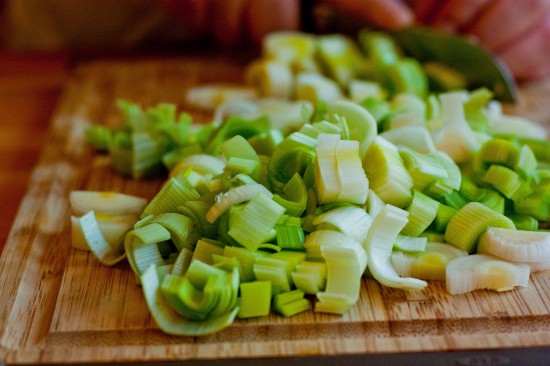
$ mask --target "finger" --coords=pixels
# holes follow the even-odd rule
[[[472,26],[468,31],[477,36],[488,49],[497,52],[508,44],[514,42],[520,37],[525,34],[542,22],[548,12],[550,12],[550,0],[526,0],[522,1],[512,0],[502,0],[491,3],[481,16]]]
[[[445,2],[443,6],[436,12],[431,23],[433,26],[444,29],[458,31],[465,28],[483,13],[486,8],[491,2],[493,0],[450,0]]]
[[[400,0],[324,0],[346,12],[352,13],[378,27],[389,29],[395,29],[410,25],[414,22],[414,16],[412,10]]]
[[[504,50],[499,55],[500,57],[510,69],[514,76],[520,80],[526,80],[550,76],[550,41],[550,14],[547,14],[546,19],[532,32]]]
[[[298,30],[300,25],[300,8],[299,0],[251,0],[248,5],[247,18],[249,36],[253,42],[259,44],[265,35],[271,32],[283,30]]]
[[[243,42],[244,41],[243,36],[244,27],[243,25],[246,6],[248,2],[247,0],[210,0],[209,9],[210,23],[212,26],[212,32],[216,40],[223,46],[233,46]]]

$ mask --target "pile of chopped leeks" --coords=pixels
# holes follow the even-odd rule
[[[141,286],[152,314],[161,330],[171,334],[197,336],[213,333],[231,324],[235,318],[265,317],[272,312],[288,317],[307,310],[344,314],[358,301],[363,276],[372,277],[382,285],[410,291],[425,288],[428,280],[444,281],[450,294],[460,294],[478,289],[507,290],[527,285],[531,271],[550,270],[550,233],[544,230],[550,218],[550,147],[543,128],[524,118],[504,114],[488,89],[430,92],[427,76],[419,63],[403,56],[387,36],[377,33],[362,36],[360,45],[340,35],[316,36],[300,33],[275,33],[265,40],[263,57],[250,65],[247,72],[251,88],[202,87],[189,91],[188,100],[199,106],[215,108],[211,124],[193,124],[190,114],[178,113],[174,104],[159,104],[146,109],[125,99],[117,102],[124,122],[117,130],[95,125],[87,129],[87,138],[97,149],[108,152],[115,170],[134,179],[169,172],[168,178],[152,201],[115,192],[76,191],[71,193],[73,246],[90,250],[104,265],[114,265],[126,257]],[[461,87],[456,76],[450,87]]]

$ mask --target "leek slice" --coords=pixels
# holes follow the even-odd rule
[[[296,288],[307,294],[315,294],[324,289],[326,282],[326,264],[323,262],[316,262],[304,260],[295,266],[294,270],[291,274],[292,279]]]
[[[175,275],[183,276],[189,268],[193,254],[193,252],[186,248],[182,248],[178,254],[175,261],[174,261],[171,273]]]
[[[310,163],[315,160],[315,148],[317,144],[317,139],[311,137],[299,132],[294,132],[283,140],[277,147],[270,159],[267,168],[268,178],[272,189],[276,192],[280,192],[289,180],[297,173],[303,175]]]
[[[313,58],[316,50],[316,40],[314,36],[308,33],[293,31],[277,31],[269,34],[262,40],[262,53],[264,57],[271,59],[276,59],[293,65],[297,63],[300,64]]]
[[[208,211],[211,207],[211,203],[203,201],[197,200],[190,200],[185,202],[182,206],[178,206],[178,211],[187,216],[191,218],[194,222],[197,233],[203,238],[216,239],[219,230],[218,223],[212,223],[208,222],[205,216]]]
[[[76,216],[80,216],[90,211],[112,216],[125,215],[139,215],[147,203],[145,199],[137,196],[114,192],[84,191],[72,191],[69,196],[69,200],[72,212]]]
[[[449,155],[456,163],[468,162],[481,147],[465,118],[463,106],[464,96],[464,92],[448,92],[439,95],[441,103],[441,112],[440,117],[442,121],[442,127],[433,133],[434,141],[438,150],[442,151]]]
[[[260,159],[255,151],[245,138],[240,135],[236,135],[220,144],[218,147],[219,150],[227,160],[233,157],[249,160],[258,161],[258,163]]]
[[[427,237],[418,237],[403,235],[398,235],[393,245],[393,249],[405,252],[421,252],[425,250],[427,242]]]
[[[350,301],[350,305],[354,304],[358,299],[361,285],[361,279],[367,265],[367,254],[361,244],[350,238],[346,238],[337,245],[329,244],[321,244],[321,252],[326,264],[327,275],[325,291],[329,293],[336,293],[345,294]]]
[[[293,290],[288,292],[278,294],[274,296],[273,303],[273,309],[280,314],[286,317],[292,316],[304,311],[311,309],[311,305],[309,301],[304,298],[304,293],[300,290]]]
[[[455,190],[460,189],[462,178],[462,174],[458,165],[446,154],[440,151],[436,151],[429,154],[433,157],[441,164],[447,172],[447,178],[436,178],[436,180],[425,189],[424,193],[425,193],[434,198],[439,199]]]
[[[350,99],[355,102],[360,103],[364,101],[369,98],[377,99],[381,99],[385,98],[386,93],[380,84],[376,82],[366,80],[354,79],[348,85],[349,95]]]
[[[295,82],[295,96],[297,100],[304,100],[315,104],[322,101],[330,101],[339,99],[343,97],[342,91],[337,83],[331,79],[324,76],[318,73],[302,72],[297,75]]]
[[[492,164],[482,177],[482,181],[491,185],[506,197],[515,200],[527,197],[532,191],[528,183],[523,181],[519,174],[509,168],[500,165]]]
[[[253,250],[258,248],[259,245],[263,243],[275,226],[280,218],[284,213],[285,209],[274,201],[259,192],[248,202],[240,212],[236,212],[232,215],[228,235],[245,247]]]
[[[306,184],[300,175],[296,173],[287,183],[283,188],[283,192],[286,197],[286,199],[276,193],[273,197],[273,200],[278,203],[286,209],[285,213],[290,216],[300,217],[306,209],[308,194]]]
[[[199,260],[204,263],[208,264],[212,264],[214,263],[213,259],[213,255],[223,255],[224,247],[223,243],[206,240],[201,239],[197,241],[197,243],[193,252],[192,260]]]
[[[218,317],[200,321],[194,321],[188,320],[178,315],[171,307],[163,296],[160,289],[161,285],[155,266],[151,265],[143,274],[140,278],[145,299],[155,322],[163,332],[174,335],[193,336],[202,336],[218,332],[223,329],[232,324],[239,310],[238,305],[230,311]]]
[[[396,146],[378,135],[365,154],[363,160],[363,164],[369,183],[370,188],[386,203],[399,207],[404,207],[409,203],[412,198],[412,194],[411,190],[413,186],[412,178],[408,172]]]
[[[446,266],[452,259],[468,255],[466,252],[454,247],[450,244],[435,242],[427,242],[425,246],[425,250],[421,252],[409,252],[407,253],[400,251],[393,250],[391,259],[393,267],[400,276],[407,277],[412,277],[425,280],[436,280],[445,281],[446,277]]]
[[[257,258],[262,257],[268,256],[268,254],[261,251],[250,250],[245,248],[232,246],[229,245],[224,247],[223,255],[229,258],[234,257],[239,261],[241,268],[240,277],[242,282],[249,282],[255,280],[255,275],[253,269],[254,264]]]
[[[100,229],[95,216],[94,211],[90,211],[78,219],[80,229],[89,249],[99,261],[101,263],[107,266],[111,266],[119,262],[126,257],[126,252],[114,249],[105,239]]]
[[[327,211],[320,215],[316,216],[313,220],[313,225],[329,224],[345,234],[353,238],[360,243],[364,243],[373,220],[365,210],[354,206],[341,206]]]
[[[506,228],[489,227],[485,233],[480,238],[478,248],[478,252],[488,253],[511,261],[522,262],[545,262],[550,260],[550,232],[542,232],[505,229]]]
[[[205,154],[194,154],[187,156],[183,157],[170,171],[170,177],[174,177],[192,167],[192,169],[200,174],[207,174],[218,175],[223,173],[226,163],[219,158],[211,155]]]
[[[369,182],[363,169],[359,151],[359,142],[350,140],[342,140],[337,143],[335,153],[338,172],[338,176],[341,188],[338,201],[343,202],[347,202],[357,204],[364,204],[367,199],[369,188]]]
[[[399,233],[407,223],[408,212],[394,206],[387,204],[375,218],[371,228],[367,237],[366,248],[368,259],[368,268],[375,279],[385,286],[410,290],[421,289],[428,285],[425,281],[412,278],[401,278],[396,272],[391,263],[391,256],[393,245]]]
[[[305,237],[300,218],[296,217],[288,216],[284,215],[275,228],[277,233],[276,232],[276,237],[277,245],[282,249],[298,250],[302,250],[304,245]]]
[[[373,218],[377,216],[377,215],[382,209],[385,205],[385,202],[371,189],[369,189],[369,193],[367,198],[366,207],[367,213]]]
[[[182,277],[170,274],[166,275],[161,284],[161,290],[164,297],[176,312],[186,318],[193,320],[202,320],[207,319],[219,300],[225,281],[225,273],[215,275],[210,275],[207,280],[203,288],[198,289],[192,284],[186,276]]]
[[[327,102],[327,118],[333,122],[338,117],[344,118],[349,130],[350,139],[355,140],[359,142],[359,156],[362,157],[377,134],[377,123],[373,116],[364,108],[357,104],[350,101],[342,100]]]
[[[448,263],[446,271],[446,283],[447,291],[451,294],[460,294],[480,289],[491,289],[499,292],[502,291],[510,290],[517,286],[526,287],[528,284],[530,272],[530,267],[525,264],[516,264],[487,255],[479,254],[475,254],[454,259]]]
[[[99,213],[94,211],[95,217],[100,230],[106,240],[115,251],[119,251],[119,246],[124,242],[124,236],[133,226],[137,220],[137,216],[131,215],[126,215],[112,216]],[[83,233],[79,218],[75,216],[71,216],[71,228],[72,246],[81,250],[89,250],[89,248]]]
[[[334,134],[329,134],[321,133],[318,137],[318,141],[316,149],[317,157],[315,161],[315,173],[317,193],[318,200],[320,204],[337,201],[341,191],[341,185],[338,174],[338,165],[336,157],[336,148],[340,139],[340,135]]]
[[[170,237],[179,251],[183,248],[192,249],[194,244],[195,238],[192,234],[195,226],[195,223],[188,217],[184,215],[176,213],[163,213],[154,217],[150,222],[151,223],[155,222],[166,228],[170,233]]]
[[[240,308],[237,314],[239,318],[248,318],[253,317],[266,316],[269,314],[271,307],[272,285],[270,281],[253,281],[253,282],[240,283]]]
[[[128,257],[128,261],[133,271],[138,277],[148,268],[150,264],[160,265],[164,264],[159,248],[157,243],[169,240],[171,236],[169,231],[161,225],[157,223],[151,223],[133,230],[126,234],[124,243],[124,247]]]
[[[206,218],[209,223],[213,223],[230,207],[250,200],[257,194],[262,194],[269,198],[273,197],[273,194],[261,184],[255,183],[253,184],[246,184],[233,188],[226,192],[216,196],[216,202],[211,207],[206,214]]]
[[[255,88],[261,96],[267,96],[287,99],[292,95],[293,77],[292,71],[290,67],[287,63],[276,60],[259,60],[252,63],[246,70],[246,77],[247,83]]]
[[[252,88],[235,85],[210,84],[189,88],[185,94],[185,101],[188,106],[204,110],[212,110],[221,105],[225,104],[230,101],[239,100],[252,100],[256,98],[256,93]]]
[[[432,154],[423,154],[407,148],[400,149],[400,154],[413,180],[414,186],[415,189],[422,192],[428,186],[438,179],[445,180],[448,176],[448,172],[441,164],[438,158]]]
[[[333,80],[335,80],[342,86],[348,85],[350,81],[360,76],[364,73],[365,63],[364,57],[354,41],[347,36],[335,34],[321,36],[317,38],[317,49],[319,60]]]
[[[141,219],[151,214],[155,214],[155,215],[168,212],[177,212],[177,207],[189,200],[195,200],[200,197],[198,193],[187,181],[182,179],[170,178],[145,208],[141,215]]]
[[[424,126],[401,126],[384,131],[379,135],[399,147],[406,147],[411,149],[420,153],[427,153],[436,151],[435,145],[432,137],[428,129]]]
[[[413,199],[407,209],[409,213],[408,218],[408,222],[402,230],[402,235],[416,236],[420,235],[434,220],[436,217],[440,203],[420,192],[413,190]]]
[[[515,229],[513,222],[507,217],[493,210],[478,202],[470,202],[460,209],[450,220],[445,231],[445,241],[471,254],[475,251],[479,238],[488,227],[498,227],[511,229]]]

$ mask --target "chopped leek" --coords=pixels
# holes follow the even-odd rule
[[[147,202],[144,198],[126,194],[114,192],[84,191],[71,191],[69,199],[73,215],[80,216],[92,210],[96,212],[112,216],[121,215],[140,215]]]
[[[550,232],[544,232],[517,230],[494,227],[489,227],[485,233],[480,238],[478,248],[478,252],[488,253],[511,261],[522,262],[544,262],[550,260]]]
[[[516,286],[526,287],[529,281],[530,269],[529,265],[512,263],[492,256],[479,254],[475,254],[454,259],[448,263],[446,270],[446,283],[447,291],[451,294],[460,294],[472,291],[478,289],[490,289],[499,292],[513,289]]]
[[[478,243],[478,239],[488,227],[498,227],[510,229],[515,229],[513,222],[507,217],[477,202],[470,202],[460,209],[457,212],[450,220],[445,231],[445,240],[458,248],[471,253],[475,252],[476,247]]]
[[[199,321],[195,321],[189,320],[178,315],[169,304],[162,294],[161,289],[161,284],[155,268],[152,264],[143,274],[140,279],[145,298],[150,311],[156,323],[163,332],[174,335],[193,336],[202,336],[215,333],[232,324],[239,310],[238,306],[223,314],[215,318]]]
[[[366,248],[368,257],[368,268],[375,279],[385,286],[412,290],[426,288],[427,282],[413,278],[403,278],[398,275],[391,264],[391,255],[394,242],[402,228],[407,224],[407,212],[394,206],[387,204],[375,218],[367,238]]]
[[[93,210],[78,219],[78,221],[82,235],[86,242],[89,249],[97,258],[102,264],[109,266],[116,264],[126,257],[126,253],[116,248],[112,248],[110,244],[105,239],[100,229]]]
[[[240,308],[237,315],[240,318],[246,318],[262,316],[266,316],[269,314],[271,307],[271,293],[272,285],[270,281],[253,281],[253,282],[240,283]]]

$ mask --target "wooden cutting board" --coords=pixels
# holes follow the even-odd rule
[[[91,123],[116,124],[119,117],[112,101],[121,97],[149,105],[159,102],[175,103],[184,110],[184,90],[193,85],[218,82],[241,82],[244,62],[234,59],[198,57],[183,60],[119,62],[97,62],[79,67],[68,84],[51,123],[49,138],[31,180],[0,261],[0,359],[7,363],[90,363],[176,360],[180,361],[390,353],[487,349],[491,350],[515,347],[550,346],[550,271],[533,274],[529,286],[504,293],[481,291],[455,296],[448,295],[441,283],[432,282],[425,291],[412,293],[386,288],[372,280],[364,280],[359,303],[348,313],[342,316],[306,312],[288,319],[278,316],[237,321],[229,328],[214,335],[200,338],[168,336],[159,331],[149,314],[141,292],[127,263],[121,263],[113,267],[103,267],[88,253],[72,249],[70,243],[68,195],[71,190],[80,189],[119,191],[151,198],[157,191],[163,180],[131,181],[113,173],[105,157],[95,154],[84,142],[84,129]],[[517,110],[550,126],[549,108],[543,106],[550,93],[549,83],[538,83],[525,88]],[[208,114],[195,114],[198,121],[208,121]]]

